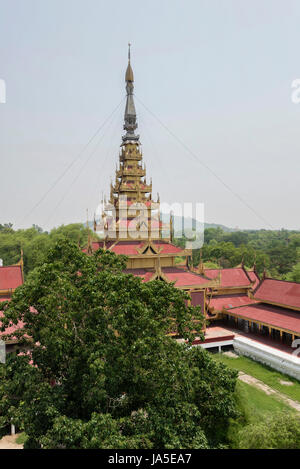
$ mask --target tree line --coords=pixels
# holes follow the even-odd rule
[[[261,275],[265,269],[268,276],[280,279],[300,282],[300,232],[296,231],[280,230],[251,230],[245,231],[227,232],[218,227],[205,229],[204,234],[204,244],[201,250],[199,249],[193,251],[192,260],[194,267],[199,264],[201,255],[205,266],[208,268],[224,268],[235,267],[243,262],[246,268],[250,269],[255,265],[257,272]],[[177,244],[183,247],[185,243],[185,239],[181,238],[176,240]]]
[[[204,229],[204,244],[201,250],[197,249],[193,251],[192,260],[194,267],[199,264],[201,255],[206,268],[223,268],[234,267],[243,262],[246,268],[252,268],[254,264],[258,273],[262,274],[265,268],[268,276],[280,279],[300,282],[300,232],[296,231],[280,230],[255,230],[227,232],[218,227]],[[33,225],[32,228],[15,230],[12,223],[0,224],[0,258],[5,266],[17,263],[20,259],[21,248],[24,254],[24,270],[25,276],[36,267],[42,263],[46,253],[59,239],[66,238],[82,246],[87,245],[88,233],[96,239],[97,237],[94,232],[81,223],[75,223],[61,226],[50,231],[45,231],[37,225]],[[175,239],[176,244],[183,247],[185,243],[185,238]]]

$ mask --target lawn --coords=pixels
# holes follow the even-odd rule
[[[250,375],[260,380],[271,387],[291,398],[300,402],[300,382],[286,375],[285,375],[246,357],[240,356],[237,358],[230,357],[222,353],[218,354],[214,354],[213,357],[217,360],[222,362],[229,367]],[[291,383],[290,385],[282,384],[281,381]]]
[[[266,395],[263,391],[241,381],[237,381],[236,390],[236,398],[237,404],[240,414],[240,418],[231,421],[228,429],[227,436],[230,447],[234,449],[240,448],[239,443],[239,431],[249,424],[258,424],[268,415],[274,415],[274,413],[281,412],[293,414],[295,411],[283,402],[277,399],[272,395]]]

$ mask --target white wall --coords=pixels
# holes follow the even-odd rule
[[[274,369],[297,379],[300,381],[300,357],[286,353],[244,337],[234,337],[233,346],[237,354],[246,356],[254,360],[262,363]]]

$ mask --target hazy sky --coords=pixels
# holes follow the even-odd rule
[[[109,195],[110,177],[114,175],[122,132],[125,90],[124,77],[127,61],[127,42],[132,42],[132,63],[135,76],[135,91],[139,128],[148,177],[152,176],[154,193],[159,191],[162,202],[204,202],[206,221],[242,228],[281,228],[300,229],[299,210],[300,162],[300,106],[291,102],[291,82],[300,77],[300,2],[285,0],[150,0],[111,1],[91,0],[0,0],[0,79],[6,80],[7,102],[0,105],[1,206],[0,223],[11,222],[18,227],[27,227],[35,223],[47,229],[60,224],[85,220],[88,207],[91,218],[103,191]],[[106,124],[89,146],[84,147],[107,118]],[[171,135],[177,135],[183,146]]]

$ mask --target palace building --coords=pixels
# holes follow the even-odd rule
[[[136,132],[138,126],[134,98],[134,79],[129,50],[128,63],[125,78],[127,95],[124,119],[124,129],[119,156],[119,166],[116,170],[114,183],[111,183],[109,201],[103,200],[103,212],[100,222],[94,221],[94,230],[102,235],[102,239],[98,241],[89,240],[85,252],[90,253],[100,248],[127,256],[127,272],[139,277],[145,282],[157,279],[172,283],[189,294],[191,305],[200,305],[209,325],[205,331],[205,342],[194,341],[205,348],[233,345],[237,337],[250,336],[262,344],[281,344],[281,349],[292,353],[291,345],[294,339],[300,337],[300,284],[269,279],[264,275],[261,280],[255,269],[247,270],[243,263],[235,268],[213,269],[206,269],[201,259],[198,268],[191,267],[191,250],[178,247],[173,242],[173,221],[171,215],[169,226],[163,225],[160,214],[160,200],[158,195],[155,201],[152,196],[152,181],[147,182],[145,166],[139,136]],[[184,262],[178,263],[180,257]]]
[[[187,248],[183,249],[174,244],[173,216],[167,225],[162,223],[159,196],[154,200],[152,196],[152,181],[148,182],[139,136],[136,132],[137,128],[137,119],[134,98],[134,79],[129,50],[128,64],[125,76],[127,94],[124,118],[124,134],[122,138],[119,155],[119,165],[116,170],[114,183],[111,183],[109,200],[103,200],[103,212],[99,222],[94,221],[94,229],[100,236],[96,242],[89,237],[87,246],[83,251],[90,254],[100,248],[127,257],[126,273],[139,277],[144,282],[152,281],[156,279],[171,283],[177,288],[184,290],[189,296],[189,304],[200,307],[207,320],[204,342],[197,338],[193,344],[208,348],[222,349],[227,346],[235,348],[237,352],[249,356],[300,380],[300,359],[293,355],[293,342],[300,337],[300,283],[295,283],[267,278],[266,273],[260,278],[254,266],[250,271],[242,264],[234,268],[214,269],[206,269],[201,259],[197,268],[191,265],[192,250]],[[23,283],[23,257],[20,264],[12,266],[0,267],[0,301],[10,300],[15,289]],[[7,345],[14,348],[13,341]],[[6,333],[15,332],[7,329]],[[16,328],[23,326],[19,323]]]
[[[155,201],[152,196],[152,180],[149,184],[146,179],[146,171],[143,159],[139,135],[136,134],[137,124],[137,119],[133,93],[134,87],[134,78],[130,58],[130,50],[129,48],[128,64],[125,76],[127,94],[124,119],[124,130],[119,157],[119,167],[116,171],[114,184],[110,186],[110,197],[108,201],[103,201],[103,211],[101,223],[94,222],[94,230],[102,234],[102,240],[94,242],[90,239],[85,252],[89,253],[100,248],[109,250],[117,254],[127,255],[127,272],[139,277],[145,282],[157,279],[161,279],[167,282],[174,282],[175,286],[189,293],[191,305],[200,305],[203,312],[205,308],[205,298],[206,288],[216,285],[216,280],[189,269],[189,260],[192,254],[191,249],[183,249],[173,244],[173,228],[171,215],[169,226],[165,226],[161,220],[159,195]],[[186,260],[184,265],[178,265],[175,260],[179,257]]]

